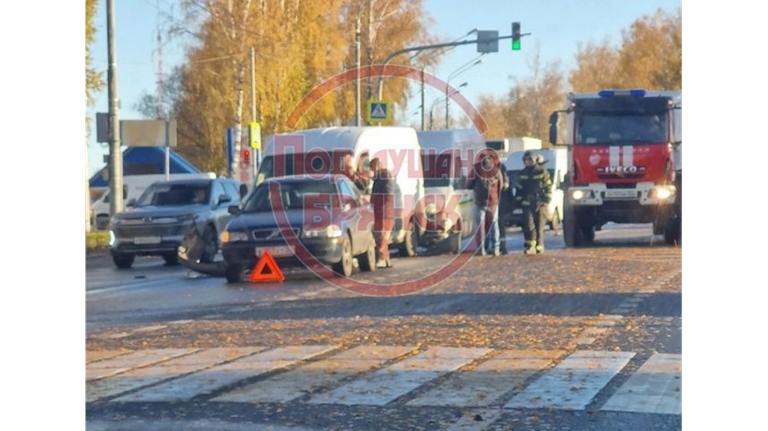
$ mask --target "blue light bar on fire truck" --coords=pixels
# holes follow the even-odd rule
[[[641,89],[634,89],[632,90],[603,90],[598,93],[599,96],[603,98],[618,96],[645,97],[646,91]]]

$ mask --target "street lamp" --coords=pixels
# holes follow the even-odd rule
[[[482,56],[486,54],[484,53],[469,62],[464,64],[453,72],[449,76],[446,82],[445,93],[446,93],[445,100],[445,120],[446,128],[449,128],[449,105],[450,99],[447,94],[451,79],[471,69],[471,68],[483,63],[483,59]]]
[[[465,82],[460,85],[452,92],[441,98],[436,100],[432,105],[430,109],[430,130],[434,129],[433,128],[433,111],[435,107],[436,106],[445,99],[446,99],[460,91],[460,89],[468,86],[468,82]],[[447,121],[446,124],[446,128],[448,128],[447,125]]]
[[[425,95],[425,84],[424,80],[425,68],[427,66],[422,66],[421,69],[420,79],[421,83],[421,130],[425,130]],[[458,38],[453,41],[454,42],[460,41],[460,40],[478,32],[478,28],[474,28]],[[409,64],[425,51],[418,51],[406,60],[406,64]],[[457,47],[453,46],[446,48],[442,51],[443,54]]]

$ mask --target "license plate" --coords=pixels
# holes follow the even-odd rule
[[[636,190],[632,189],[627,189],[623,190],[619,189],[606,190],[606,198],[615,198],[613,199],[620,198],[636,198],[637,194]]]
[[[160,237],[152,236],[154,237],[138,237],[134,238],[134,243],[137,244],[158,244],[162,241]]]
[[[287,246],[277,246],[273,247],[257,247],[255,250],[255,254],[258,258],[263,255],[265,251],[274,257],[287,257],[293,255],[292,250]]]

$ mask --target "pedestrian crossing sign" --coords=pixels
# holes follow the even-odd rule
[[[368,123],[377,123],[388,122],[391,118],[391,111],[389,108],[389,102],[385,101],[375,100],[369,100],[367,103],[366,115],[366,119]]]

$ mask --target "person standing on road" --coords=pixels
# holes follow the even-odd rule
[[[494,223],[498,218],[498,207],[504,182],[499,166],[490,155],[484,155],[479,163],[475,163],[474,174],[467,187],[474,190],[474,218],[475,226],[480,230],[479,253],[482,257],[486,254],[485,245],[485,239],[488,234],[492,250],[488,252],[496,256],[500,256],[499,231],[499,223]]]
[[[516,185],[516,200],[523,211],[523,228],[525,240],[525,255],[544,253],[544,228],[546,221],[546,208],[552,199],[551,180],[548,171],[536,163],[533,152],[525,151],[523,158],[525,167],[521,172],[519,181]]]
[[[389,254],[389,243],[391,232],[394,226],[394,203],[395,185],[391,173],[387,170],[380,158],[375,158],[370,161],[370,167],[373,174],[373,181],[371,199],[374,215],[374,232],[376,244],[376,266],[379,268],[385,268],[392,267]]]

